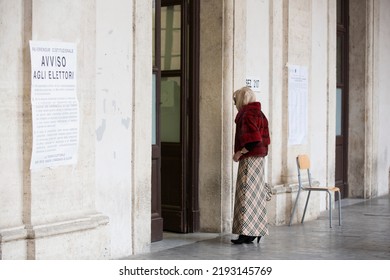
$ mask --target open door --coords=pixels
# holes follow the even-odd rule
[[[156,63],[161,78],[156,85],[159,97],[159,111],[158,116],[159,130],[161,173],[161,217],[163,221],[163,230],[184,233],[197,231],[199,227],[198,184],[198,82],[199,57],[198,53],[199,39],[199,1],[181,0],[161,0],[161,6],[155,9],[156,13],[156,19],[160,20],[158,29],[160,44],[156,43],[160,48],[156,53],[161,59]],[[153,197],[159,197],[158,188],[153,188]]]
[[[336,187],[340,188],[342,198],[348,197],[348,175],[347,171],[348,159],[348,145],[347,147],[348,139],[348,103],[348,56],[349,52],[348,45],[348,22],[349,18],[348,13],[348,0],[337,0],[337,78],[336,101],[336,148],[335,152],[336,156],[335,185]]]
[[[153,3],[153,64],[152,99],[152,177],[151,185],[152,189],[151,204],[151,242],[162,240],[163,236],[163,221],[161,207],[161,152],[160,129],[160,85],[161,81],[160,64],[160,32],[155,32],[160,30],[160,0],[154,0]]]

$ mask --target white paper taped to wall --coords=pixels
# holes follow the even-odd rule
[[[76,164],[79,139],[79,104],[77,98],[77,57],[76,44],[72,43],[35,41],[30,41],[31,67],[31,95],[33,135],[32,155],[30,169],[37,169],[62,165]]]
[[[292,65],[288,65],[288,105],[289,127],[288,132],[289,130],[288,145],[298,145],[305,144],[307,140],[307,124],[308,110],[307,106],[308,92],[308,71],[306,66]]]

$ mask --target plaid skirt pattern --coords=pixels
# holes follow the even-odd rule
[[[266,204],[266,196],[264,174],[264,157],[249,157],[240,160],[239,164],[236,187],[232,233],[251,236],[261,236],[268,235],[268,226]]]

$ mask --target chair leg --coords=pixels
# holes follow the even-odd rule
[[[339,226],[341,226],[341,194],[339,190],[338,193],[338,200],[339,216]]]
[[[297,202],[298,202],[301,190],[300,188],[299,188],[296,199],[294,205],[292,212],[290,216],[290,219],[289,226],[291,226],[293,217],[296,210]]]
[[[329,199],[329,218],[330,228],[332,228],[332,196],[330,192],[331,191],[327,191]]]
[[[304,210],[301,222],[302,224],[304,221],[305,215],[307,208],[307,207],[311,193],[311,191],[309,191],[308,194],[306,201]]]

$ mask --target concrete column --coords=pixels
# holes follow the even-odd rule
[[[245,74],[245,9],[244,1],[237,2],[231,0],[202,1],[200,14],[201,20],[200,33],[202,34],[200,41],[200,142],[199,185],[200,226],[202,231],[230,232],[231,230],[234,185],[232,156],[233,152],[233,141],[234,117],[232,96],[234,89],[243,86]]]
[[[388,81],[382,76],[388,72],[387,54],[384,50],[389,37],[386,31],[386,13],[389,9],[389,5],[384,1],[359,0],[350,2],[350,77],[349,131],[349,144],[348,168],[349,196],[371,198],[387,192],[386,185],[388,185],[388,174],[389,166],[386,152],[388,148],[387,136],[383,128],[386,122],[386,97],[386,86],[382,86]]]
[[[268,219],[271,224],[282,224],[286,223],[285,211],[286,205],[286,201],[285,192],[286,194],[285,182],[286,158],[286,140],[287,122],[286,117],[288,105],[284,97],[284,93],[287,89],[287,72],[286,67],[288,59],[288,2],[281,0],[274,0],[269,2],[269,84],[269,105],[270,109],[269,116],[269,121],[271,137],[271,144],[269,148],[268,162],[269,166],[269,177],[268,181],[271,185],[275,194],[270,202],[267,203]]]
[[[1,36],[0,51],[0,71],[3,75],[0,75],[0,101],[2,105],[0,109],[0,119],[1,123],[0,130],[0,176],[1,180],[0,191],[0,259],[27,259],[26,239],[27,233],[23,224],[24,192],[24,160],[23,156],[24,138],[24,126],[23,117],[31,101],[24,97],[24,86],[29,84],[29,71],[25,72],[25,61],[29,61],[29,51],[27,43],[31,33],[31,28],[26,30],[25,23],[31,23],[31,1],[17,1],[0,1],[0,32]]]
[[[377,195],[376,157],[377,145],[378,111],[376,105],[375,77],[374,73],[375,67],[375,53],[376,43],[375,36],[377,29],[378,17],[374,14],[379,12],[378,7],[373,1],[365,0],[350,1],[350,44],[349,105],[348,170],[349,196],[354,197],[359,197],[370,198]]]
[[[287,48],[288,44],[287,21],[288,19],[286,3],[282,0],[270,1],[269,11],[270,17],[269,30],[269,62],[270,66],[269,77],[270,98],[269,102],[270,110],[269,116],[271,136],[272,136],[268,159],[271,168],[269,173],[271,178],[269,180],[274,186],[283,184],[283,160],[285,152],[283,142],[285,142],[283,135],[287,125],[285,117],[287,105],[283,97],[283,93],[286,89],[287,83],[287,77],[285,69],[287,62]]]
[[[199,191],[200,227],[201,231],[221,232],[221,188],[222,184],[221,177],[222,168],[221,164],[222,160],[222,119],[223,69],[223,31],[224,13],[222,0],[212,1],[202,1],[200,8],[200,44],[200,99],[199,110],[200,114],[199,177]]]
[[[131,218],[132,200],[132,141],[138,134],[133,135],[133,67],[133,2],[125,0],[115,1],[96,0],[96,7],[96,121],[95,134],[96,144],[96,184],[97,192],[96,208],[110,217],[111,258],[115,259],[131,255],[133,251],[132,242],[132,222]],[[142,41],[137,43],[149,48],[149,41]],[[145,95],[143,90],[139,97]],[[135,110],[141,109],[136,106]],[[145,81],[145,86],[149,83]]]
[[[152,133],[151,129],[152,117],[152,55],[152,1],[136,0],[133,3],[134,16],[133,21],[134,34],[133,65],[133,80],[132,121],[132,133],[133,137],[132,148],[132,206],[131,210],[132,228],[132,246],[133,254],[137,254],[148,250],[151,238],[151,149]]]
[[[297,65],[306,66],[308,70],[308,88],[309,92],[307,96],[307,110],[310,110],[310,105],[313,97],[310,90],[311,86],[312,76],[310,75],[312,63],[311,59],[312,37],[312,1],[308,0],[301,0],[297,1],[285,1],[284,3],[287,14],[285,16],[287,19],[287,38],[288,42],[286,47],[287,53],[287,65]],[[284,72],[285,85],[283,94],[285,114],[284,116],[285,128],[283,136],[283,144],[285,151],[283,155],[283,180],[285,183],[296,182],[297,180],[296,164],[295,159],[298,153],[307,153],[310,146],[311,137],[309,127],[310,129],[311,122],[309,112],[301,112],[308,118],[307,123],[307,133],[305,142],[299,145],[288,145],[288,100],[289,90],[287,81],[288,69],[286,66]]]
[[[222,60],[223,58],[222,81],[222,131],[222,135],[221,142],[222,146],[221,163],[221,171],[225,170],[231,172],[221,172],[221,179],[221,231],[224,232],[231,232],[231,227],[233,206],[232,201],[233,194],[232,169],[232,159],[231,155],[232,145],[232,124],[233,120],[232,103],[232,97],[234,77],[233,73],[234,65],[233,56],[234,58],[234,22],[235,12],[234,1],[224,0],[223,3],[223,14],[224,18],[223,23]]]
[[[376,60],[375,59],[377,45],[375,38],[378,38],[377,34],[378,28],[378,9],[379,5],[373,1],[367,1],[366,16],[366,28],[367,32],[366,37],[366,46],[365,50],[366,54],[365,77],[366,90],[365,99],[365,113],[366,117],[365,150],[364,160],[365,162],[364,167],[365,171],[364,182],[364,197],[369,198],[376,197],[378,193],[377,176],[377,155],[378,131],[377,127],[378,123],[378,110],[376,86],[375,73],[374,74]]]
[[[336,9],[337,5],[336,0],[327,0],[327,27],[328,25],[327,34],[328,38],[327,43],[327,77],[328,81],[327,86],[327,131],[326,136],[327,140],[326,155],[326,179],[324,183],[328,186],[334,185],[335,179],[335,147],[336,131],[335,127],[336,121],[336,92],[335,94],[336,86],[336,56],[337,34],[337,21],[336,17],[337,13]]]
[[[374,1],[374,42],[376,42],[374,49],[374,98],[373,102],[374,108],[374,112],[377,112],[377,120],[372,121],[377,127],[374,140],[379,140],[376,144],[377,150],[373,152],[378,155],[374,161],[376,167],[375,171],[377,175],[378,196],[386,194],[390,192],[390,158],[389,154],[390,148],[390,134],[387,129],[388,125],[388,111],[390,107],[390,97],[389,93],[390,85],[390,80],[387,75],[390,71],[390,54],[389,50],[390,42],[390,29],[387,27],[390,26],[390,1],[384,0]]]
[[[311,156],[311,162],[312,166],[311,171],[315,179],[323,186],[334,186],[335,162],[335,144],[336,88],[336,38],[337,34],[336,25],[336,1],[332,0],[321,0],[312,2],[311,63],[311,85],[309,89],[310,105],[308,109],[309,113],[309,124],[310,146],[308,151]],[[326,209],[328,201],[323,193],[320,203],[320,209]]]

